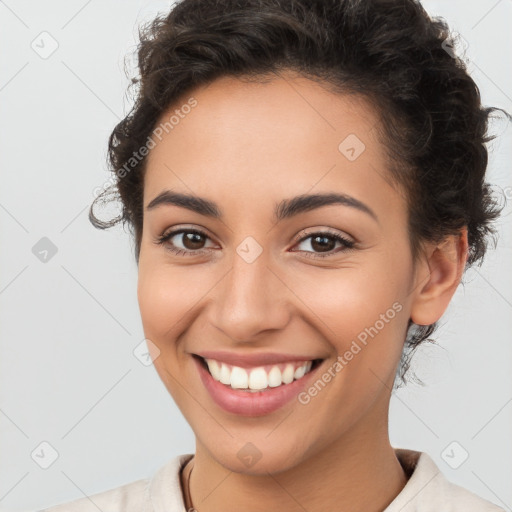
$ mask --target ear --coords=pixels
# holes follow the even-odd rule
[[[427,244],[423,258],[418,263],[415,279],[415,285],[411,310],[411,320],[418,325],[429,325],[439,320],[445,311],[459,284],[463,274],[468,254],[467,227],[464,227],[458,235],[450,235],[439,244]]]

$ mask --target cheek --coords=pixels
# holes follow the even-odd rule
[[[364,264],[356,264],[335,270],[329,270],[322,274],[317,271],[301,278],[294,290],[298,296],[305,298],[304,302],[311,313],[311,319],[340,356],[351,350],[353,355],[347,353],[347,357],[367,364],[374,360],[382,360],[383,364],[394,364],[396,357],[400,358],[408,316],[405,302],[409,276],[406,261],[399,262],[391,256],[378,255],[367,259]]]
[[[156,346],[157,356],[153,361],[154,368],[169,392],[178,404],[186,403],[186,397],[182,396],[182,385],[178,383],[181,382],[183,369],[178,356],[179,337],[184,328],[183,320],[194,303],[193,294],[193,288],[187,285],[182,273],[165,265],[159,265],[154,261],[150,262],[140,257],[137,291],[138,300],[145,338],[149,340]]]
[[[163,333],[165,329],[169,329],[177,313],[178,302],[173,291],[171,284],[165,274],[157,269],[152,269],[151,271],[139,271],[138,288],[138,299],[143,325],[154,335],[158,335]]]
[[[181,336],[194,322],[200,314],[208,290],[214,286],[216,279],[212,279],[211,271],[205,267],[201,270],[195,265],[177,267],[156,261],[148,262],[144,261],[139,266],[137,293],[140,312],[145,336],[156,344],[162,352],[167,352],[168,355],[177,354],[180,342]]]
[[[160,347],[169,336],[175,328],[179,328],[180,320],[185,315],[191,301],[188,296],[193,294],[190,287],[183,283],[183,278],[178,273],[161,265],[143,263],[139,264],[139,270],[137,292],[139,307],[145,335]]]

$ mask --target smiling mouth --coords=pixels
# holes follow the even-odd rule
[[[284,386],[300,379],[319,366],[325,359],[315,359],[308,361],[290,361],[290,362],[245,368],[240,367],[212,359],[206,359],[195,354],[192,354],[211,376],[214,380],[223,384],[228,388],[254,393]]]

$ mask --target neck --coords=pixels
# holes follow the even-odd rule
[[[211,512],[221,510],[225,512],[273,510],[282,508],[292,512],[323,512],[327,510],[346,510],[352,512],[379,512],[385,509],[401,491],[407,482],[407,478],[389,442],[386,422],[373,423],[370,430],[356,426],[332,443],[294,467],[278,473],[262,475],[250,475],[231,471],[214,460],[204,446],[198,441],[189,486],[194,508],[199,512]],[[376,436],[375,428],[378,423],[383,426],[381,434]]]

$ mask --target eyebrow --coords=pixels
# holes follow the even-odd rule
[[[331,193],[322,193],[318,194],[301,195],[289,199],[285,199],[275,205],[274,212],[274,218],[276,222],[287,219],[302,213],[326,206],[338,204],[356,209],[367,214],[379,223],[378,217],[370,207],[353,197],[345,194]],[[207,199],[192,195],[175,192],[168,190],[164,190],[153,199],[146,207],[146,211],[153,210],[159,206],[168,204],[185,208],[201,215],[217,219],[222,219],[223,215],[222,211],[216,203]]]

